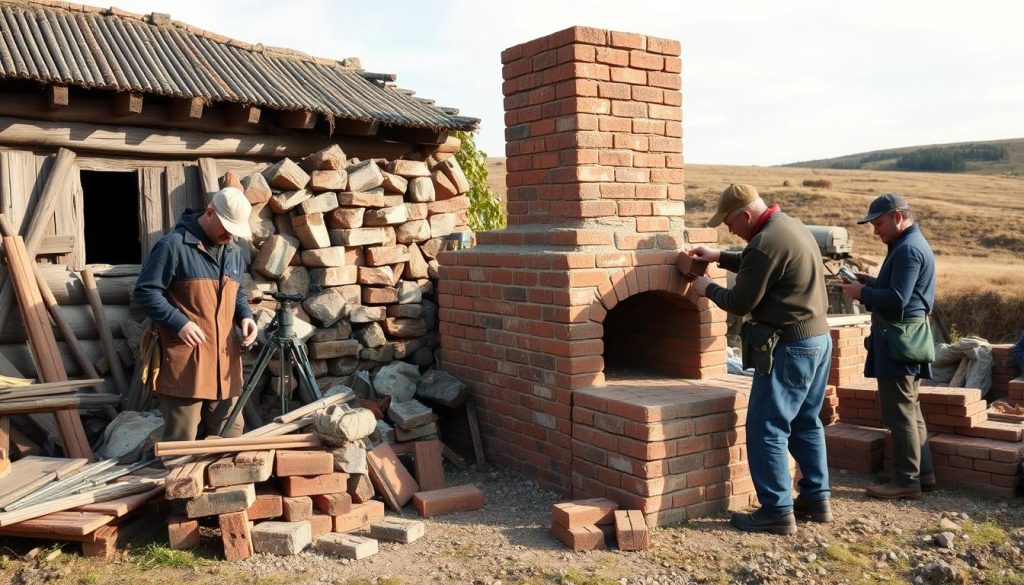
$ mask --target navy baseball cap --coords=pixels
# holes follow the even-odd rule
[[[870,205],[866,216],[856,223],[863,224],[868,223],[888,212],[900,209],[908,209],[909,206],[906,200],[897,193],[894,192],[881,195],[874,200]]]

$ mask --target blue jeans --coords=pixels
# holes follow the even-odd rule
[[[773,366],[769,375],[754,375],[746,421],[748,464],[758,498],[766,513],[782,515],[793,510],[792,485],[787,452],[793,455],[802,473],[798,486],[801,495],[808,500],[821,500],[829,497],[830,493],[823,425],[819,418],[828,377],[832,347],[830,335],[825,334],[803,340],[778,343],[773,355]]]

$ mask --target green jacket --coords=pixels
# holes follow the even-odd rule
[[[712,283],[707,289],[706,295],[721,308],[736,315],[750,315],[753,320],[773,326],[783,331],[783,341],[793,341],[821,335],[829,330],[826,320],[828,302],[823,273],[823,264],[819,249],[812,235],[801,222],[781,212],[777,212],[770,216],[761,229],[741,252],[722,252],[719,266],[736,273],[735,285],[730,289]]]

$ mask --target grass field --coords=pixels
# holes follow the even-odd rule
[[[856,252],[882,259],[886,248],[872,233],[870,227],[856,224],[873,198],[882,193],[896,190],[907,198],[936,254],[939,268],[938,307],[945,323],[962,334],[977,334],[996,342],[1013,341],[1024,326],[1024,177],[1014,176],[818,169],[789,167],[754,167],[687,164],[685,169],[687,225],[702,226],[713,213],[719,192],[731,182],[753,183],[767,200],[779,203],[783,210],[808,224],[841,226],[850,230]],[[504,159],[489,159],[490,182],[500,196],[504,197]],[[803,180],[830,180],[830,189],[802,187]],[[743,243],[719,227],[720,242],[723,246]]]
[[[836,165],[867,170],[895,170],[897,156],[926,148],[929,146],[912,146],[860,153],[828,159],[791,163],[795,167],[820,168],[831,168]],[[933,146],[982,145],[996,145],[1006,147],[1008,156],[1003,161],[967,161],[965,170],[960,173],[990,175],[988,174],[1024,176],[1024,138],[946,144]]]

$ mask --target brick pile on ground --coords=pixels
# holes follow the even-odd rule
[[[424,517],[481,508],[484,495],[474,486],[445,487],[439,442],[433,441],[437,457],[414,469],[432,467],[429,472],[419,471],[419,475],[429,482],[428,475],[441,482],[440,489],[421,491],[416,480],[393,453],[388,443],[382,443],[368,453],[368,461],[382,451],[392,453],[384,472],[372,464],[369,476],[336,471],[334,453],[323,448],[253,451],[227,454],[205,464],[201,489],[185,489],[183,484],[171,483],[166,496],[177,501],[179,513],[168,519],[168,539],[171,548],[191,548],[199,543],[201,522],[215,520],[220,531],[225,559],[230,561],[241,560],[258,553],[294,555],[312,545],[322,552],[359,560],[377,552],[377,540],[411,543],[424,535],[423,521],[385,516],[385,502],[394,503],[389,496],[397,489],[404,494],[401,506],[416,498],[429,503],[429,507],[415,506]],[[372,498],[379,494],[384,501]]]
[[[552,508],[551,533],[572,550],[591,550],[604,549],[608,542],[615,542],[621,551],[645,550],[649,545],[649,532],[643,513],[639,510],[619,510],[616,502],[603,498],[594,498],[557,503]]]

